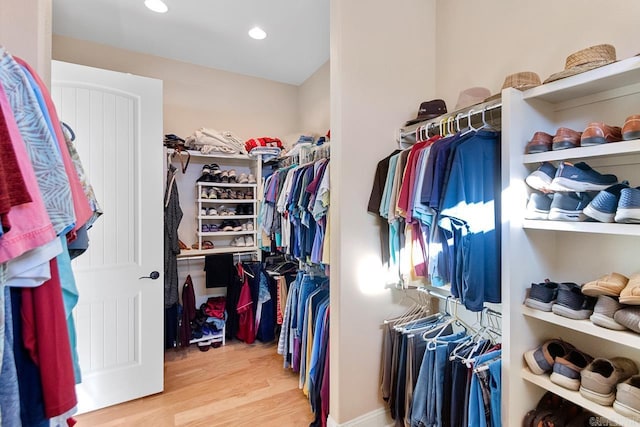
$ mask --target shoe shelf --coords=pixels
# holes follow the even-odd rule
[[[640,420],[632,419],[624,416],[618,413],[611,407],[603,406],[585,398],[577,391],[569,390],[554,383],[549,379],[549,375],[534,375],[528,368],[523,367],[521,373],[523,379],[541,388],[552,392],[557,395],[582,407],[616,424],[605,423],[605,420],[600,420],[602,423],[591,425],[620,425],[626,427],[640,427]]]
[[[204,237],[228,236],[251,235],[255,234],[255,231],[241,230],[243,231],[228,231],[202,232],[198,232],[199,236]]]
[[[256,202],[256,199],[198,199],[197,202],[202,203],[252,203]]]
[[[246,160],[250,160],[254,161],[254,159],[250,157],[246,154],[231,154],[221,153],[217,152],[209,154],[204,154],[200,151],[196,150],[187,150],[191,157],[203,158],[222,159]],[[174,151],[174,149],[167,149],[167,154],[172,154]]]
[[[552,103],[558,103],[575,99],[607,91],[617,90],[619,88],[632,85],[640,82],[640,57],[636,56],[623,60],[573,76],[526,90],[523,94],[523,100],[533,99],[537,99]]]
[[[229,253],[254,252],[259,249],[255,246],[244,247],[242,246],[226,246],[217,248],[202,250],[195,249],[183,250],[181,252],[177,257],[180,260],[187,260],[202,259],[207,255]]]
[[[198,219],[207,220],[223,220],[228,219],[226,220],[233,219],[253,219],[256,217],[253,215],[223,215],[211,216],[205,215],[201,215],[197,217]]]
[[[615,156],[629,154],[636,154],[640,153],[640,140],[623,141],[594,146],[580,147],[561,150],[542,152],[544,153],[527,154],[523,155],[523,163],[528,164],[533,164],[548,161],[560,161],[570,159],[576,159]]]
[[[532,309],[526,305],[522,305],[522,313],[527,317],[536,319],[592,336],[618,344],[621,344],[636,349],[640,348],[640,335],[630,331],[622,331],[612,330],[594,325],[590,320],[576,320],[557,315],[552,312],[548,312]]]
[[[256,188],[258,184],[254,183],[234,183],[214,182],[199,182],[198,184],[199,186],[208,187],[212,187],[233,188]]]
[[[208,341],[215,342],[223,342],[224,344],[224,328],[223,331],[215,332],[217,333],[207,335],[203,335],[203,337],[199,338],[191,339],[188,344],[193,344],[195,343]]]
[[[525,229],[548,230],[588,233],[592,233],[614,235],[640,236],[640,224],[603,223],[595,222],[577,222],[561,221],[539,220],[522,220],[522,227]]]

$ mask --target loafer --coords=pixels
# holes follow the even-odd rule
[[[525,149],[525,154],[530,154],[544,152],[552,150],[552,141],[553,137],[545,132],[539,131],[534,133],[534,134],[530,141],[526,144]]]
[[[581,383],[581,371],[589,365],[593,359],[591,356],[576,349],[574,349],[569,351],[567,355],[557,357],[554,362],[552,372],[549,379],[554,383],[570,390],[578,391]]]
[[[627,117],[622,128],[622,139],[627,140],[640,139],[640,115],[634,115]]]
[[[572,148],[576,148],[580,146],[581,142],[581,137],[582,133],[568,128],[561,127],[557,131],[552,140],[552,147],[554,151]]]
[[[610,359],[600,358],[594,359],[586,368],[581,371],[581,383],[579,391],[582,396],[603,406],[611,406],[615,399],[615,393],[617,384],[626,380],[632,376],[638,374],[638,369],[634,361],[630,359],[622,357],[615,357]]]
[[[613,404],[613,409],[620,414],[632,419],[636,419],[640,418],[640,375],[634,375],[625,381],[617,385],[616,399]]]
[[[564,356],[574,349],[575,347],[569,343],[558,339],[552,339],[545,342],[537,348],[525,352],[524,359],[533,374],[540,375],[551,371],[555,362],[556,358]]]
[[[602,122],[591,122],[582,133],[580,144],[583,146],[589,146],[621,141],[622,139],[622,131],[620,127],[616,126],[610,126]]]

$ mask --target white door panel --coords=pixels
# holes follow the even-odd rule
[[[72,261],[80,296],[79,302],[74,312],[78,338],[78,349],[83,380],[78,387],[79,411],[85,412],[162,391],[163,385],[163,256],[162,81],[72,64],[52,61],[52,96],[61,119],[73,129],[76,135],[75,145],[104,213],[89,231],[89,251]],[[157,280],[141,278],[153,271],[161,273]]]

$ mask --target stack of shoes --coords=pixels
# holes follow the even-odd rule
[[[620,185],[616,176],[609,174],[601,174],[583,162],[574,164],[562,161],[557,168],[549,162],[544,162],[526,177],[525,182],[532,188],[540,193],[532,192],[527,203],[526,219],[546,219],[560,221],[585,221],[588,217],[584,211],[591,203],[595,209],[604,202],[597,202],[592,204],[592,200],[598,191],[608,190],[612,192],[616,185]],[[638,219],[640,223],[640,188],[637,199],[629,203],[630,207],[634,201],[638,203]],[[554,193],[550,197],[548,193]]]

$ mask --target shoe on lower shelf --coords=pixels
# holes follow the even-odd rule
[[[526,208],[525,219],[538,220],[544,220],[548,219],[548,217],[552,201],[553,196],[551,194],[539,192],[533,192],[529,195],[529,199]]]
[[[563,356],[575,348],[572,344],[558,339],[551,339],[534,349],[528,351],[524,353],[524,360],[533,374],[540,375],[551,371],[555,362],[556,358]]]
[[[579,391],[582,396],[603,406],[611,406],[615,399],[616,385],[626,380],[633,375],[638,374],[638,368],[633,360],[623,357],[615,357],[610,359],[600,358],[594,359],[586,368],[581,371],[581,385]]]
[[[576,222],[585,221],[587,218],[583,211],[585,207],[590,203],[591,199],[588,193],[584,192],[580,193],[572,192],[556,192],[553,196],[548,216],[548,220],[561,221],[569,221]]]
[[[572,349],[567,355],[558,357],[555,360],[550,378],[553,383],[570,390],[578,391],[581,383],[581,371],[586,368],[593,359],[591,356],[576,349]]]
[[[615,312],[614,317],[615,321],[629,329],[637,333],[640,333],[640,307],[626,307]]]
[[[619,202],[621,195],[621,191],[626,188],[629,188],[628,181],[623,181],[622,183],[613,185],[601,191],[593,199],[584,209],[584,214],[600,222],[610,223],[614,221]]]
[[[640,375],[634,375],[625,381],[617,385],[616,397],[612,408],[618,413],[622,415],[636,420],[640,418]]]
[[[640,187],[634,188],[626,188],[621,190],[619,203],[618,204],[614,220],[619,223],[640,223]]]

